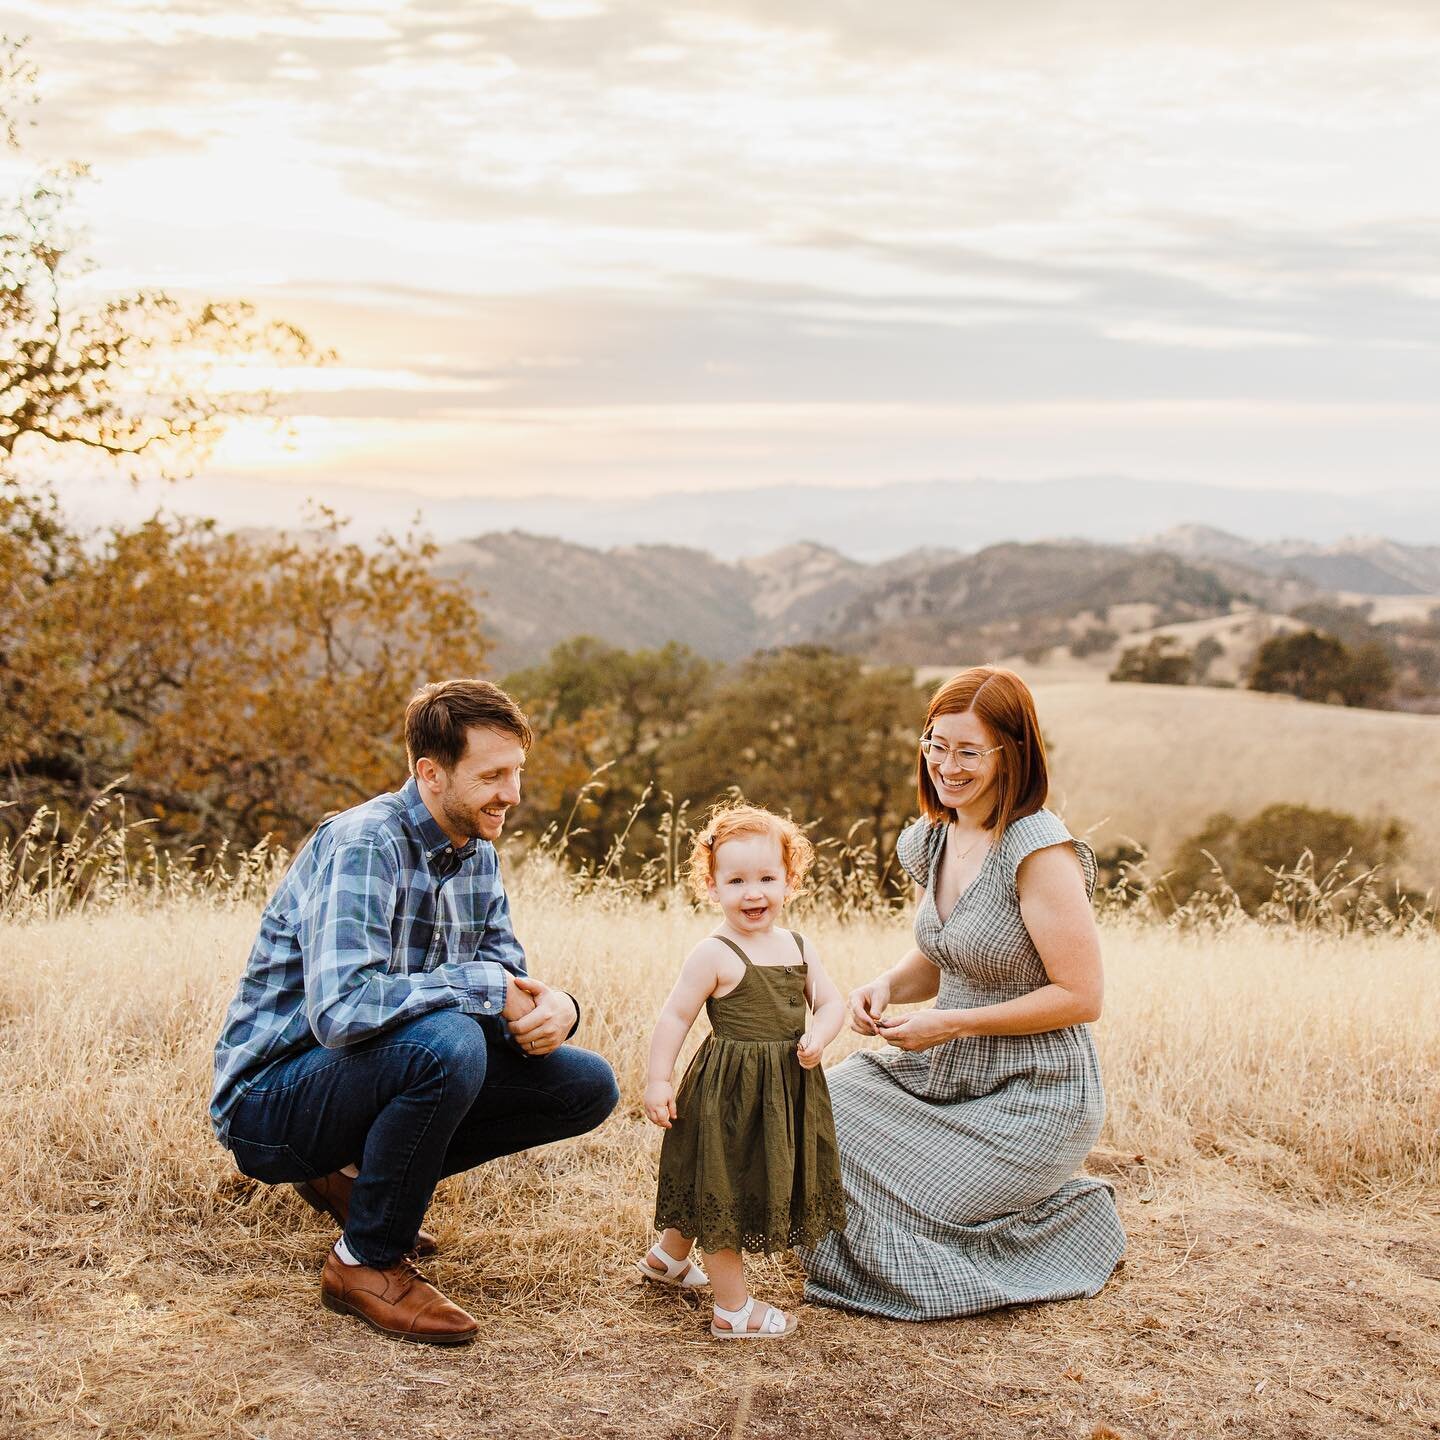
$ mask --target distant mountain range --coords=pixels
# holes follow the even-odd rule
[[[1228,561],[1270,575],[1290,575],[1307,580],[1321,589],[1372,596],[1440,594],[1440,546],[1403,544],[1375,537],[1349,537],[1329,546],[1295,540],[1264,544],[1249,541],[1222,530],[1200,525],[1177,526],[1147,542],[1150,546],[1185,558]]]
[[[428,531],[444,538],[517,529],[589,546],[671,545],[704,550],[723,559],[762,555],[795,543],[811,543],[871,563],[906,554],[919,545],[969,553],[997,543],[1071,538],[1123,545],[1186,525],[1245,535],[1261,545],[1295,540],[1328,547],[1351,535],[1386,535],[1414,545],[1440,545],[1440,489],[1348,495],[1306,490],[1261,490],[1096,475],[1043,481],[939,480],[858,487],[787,485],[750,490],[675,492],[640,497],[506,496],[425,500],[423,522]],[[363,513],[375,498],[368,494],[334,500],[341,513]]]
[[[702,550],[668,545],[625,545],[605,550],[523,532],[491,533],[442,547],[435,567],[471,588],[496,649],[491,660],[498,672],[537,661],[561,640],[584,632],[625,648],[654,647],[674,639],[711,658],[729,660],[775,645],[816,642],[899,663],[920,664],[981,658],[1063,641],[1088,625],[1132,630],[1204,618],[1243,604],[1279,612],[1336,590],[1374,596],[1440,593],[1440,547],[1351,538],[1331,546],[1299,542],[1258,543],[1213,527],[1186,525],[1130,546],[1066,541],[992,545],[972,554],[940,547],[920,548],[878,563],[867,563],[817,543],[800,543],[730,562]]]

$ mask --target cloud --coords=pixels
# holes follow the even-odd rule
[[[350,368],[291,403],[316,420],[377,420],[437,436],[427,465],[492,428],[510,435],[612,410],[605,473],[708,472],[693,426],[664,427],[660,411],[725,414],[724,452],[758,465],[947,460],[978,410],[1034,407],[1057,454],[1086,431],[1063,406],[1089,403],[1118,437],[1127,423],[1153,437],[1146,406],[1257,404],[1290,425],[1294,457],[1315,454],[1304,417],[1323,405],[1358,404],[1382,439],[1383,405],[1429,405],[1440,316],[1433,269],[1440,209],[1421,183],[1440,122],[1440,10],[1400,1],[1182,5],[1143,0],[1015,5],[993,0],[797,0],[782,7],[756,0],[423,0],[165,0],[12,0],[44,79],[40,153],[95,161],[98,180],[84,200],[107,281],[141,284],[183,278],[199,294],[245,292],[339,348]],[[506,463],[553,477],[568,450],[531,438],[504,451]],[[875,427],[838,458],[816,437],[841,406]],[[919,406],[933,416],[913,445],[873,406]],[[772,405],[795,407],[798,429],[766,418]]]

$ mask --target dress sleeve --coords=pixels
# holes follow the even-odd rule
[[[922,890],[929,882],[929,875],[935,826],[921,815],[901,832],[896,844],[896,857],[903,870]]]
[[[1043,809],[1010,823],[1003,841],[1003,853],[1012,884],[1016,881],[1019,865],[1027,856],[1043,848],[1068,843],[1073,847],[1081,863],[1087,896],[1092,899],[1098,873],[1093,850],[1089,844],[1072,836],[1062,821],[1051,811]]]

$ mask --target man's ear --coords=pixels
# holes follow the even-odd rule
[[[433,759],[423,756],[416,761],[415,772],[418,783],[429,790],[437,791],[441,788],[441,777],[443,772]]]

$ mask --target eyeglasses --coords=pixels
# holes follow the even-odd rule
[[[952,750],[942,742],[926,734],[919,742],[920,749],[927,759],[938,767],[943,767],[948,759],[953,759],[961,771],[970,772],[977,770],[982,759],[1001,750],[1002,746],[997,746],[982,750],[967,748]]]

